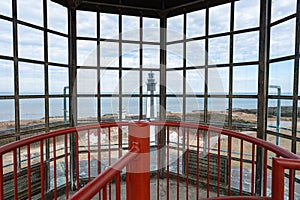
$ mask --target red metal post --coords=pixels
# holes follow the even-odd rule
[[[126,178],[127,200],[150,200],[150,127],[149,122],[143,121],[136,121],[129,124],[128,128],[129,136],[128,141],[129,139],[129,150],[134,144],[138,143],[140,151],[136,159],[132,161],[127,165],[126,170],[127,171]]]

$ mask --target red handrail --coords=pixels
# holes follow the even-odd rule
[[[294,170],[300,170],[300,160],[289,159],[283,158],[273,158],[272,162],[274,173],[272,173],[272,199],[275,200],[279,200],[284,199],[284,170],[286,169],[290,169],[290,184],[293,184],[294,181],[292,180],[294,176],[291,175],[294,173]],[[294,192],[290,190],[289,193],[289,199],[294,199]],[[291,190],[294,187],[290,187]]]
[[[128,153],[127,153],[123,156],[116,162],[105,170],[101,174],[91,181],[77,192],[69,199],[73,200],[77,200],[90,199],[108,184],[125,166],[134,159],[135,159],[140,151],[139,146],[138,144],[134,144]]]

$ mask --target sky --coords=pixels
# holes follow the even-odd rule
[[[270,59],[294,54],[295,38],[295,18],[271,27]],[[20,58],[44,61],[44,35],[43,31],[18,24],[18,41],[19,49],[18,53]],[[44,94],[44,65],[19,62],[20,94]],[[259,31],[253,31],[234,35],[233,59],[234,63],[253,61],[258,61],[258,49]],[[234,29],[236,31],[259,26],[259,0],[241,0],[235,3]],[[258,65],[233,67],[233,93],[257,93]],[[278,62],[270,65],[270,85],[280,85],[283,93],[291,93],[293,89],[293,61]],[[42,27],[43,19],[42,0],[18,0],[17,6],[18,10],[18,19]],[[230,31],[230,4],[210,8],[209,17],[209,34],[211,35]],[[48,61],[64,64],[68,64],[68,38],[48,32]],[[208,45],[209,65],[229,63],[229,36],[209,38]],[[48,28],[67,35],[67,9],[48,0],[47,4],[48,12]],[[209,93],[229,93],[229,67],[222,68],[208,69],[209,78],[208,83]],[[78,66],[97,66],[97,42],[90,40],[77,40],[78,61]],[[97,38],[96,13],[91,12],[77,11],[77,36]],[[187,38],[200,37],[205,35],[205,9],[187,14]],[[49,66],[49,94],[62,93],[64,86],[68,85],[68,70],[60,67]],[[100,18],[100,37],[107,39],[119,39],[118,15],[101,13]],[[119,65],[118,53],[119,49],[118,43],[104,41],[100,42],[100,66],[115,67]],[[187,67],[203,65],[205,58],[205,40],[187,42],[186,58],[187,62]],[[78,69],[78,92],[85,94],[95,94],[97,86],[97,75],[93,69]],[[0,19],[0,55],[13,56],[12,22]],[[13,94],[14,83],[13,74],[13,65],[11,61],[0,60],[0,93]],[[296,0],[281,1],[273,0],[272,4],[271,23],[296,12]],[[138,41],[140,37],[139,24],[139,17],[129,16],[122,16],[123,32],[121,37],[125,40],[133,40]],[[106,93],[119,93],[118,71],[101,70],[101,92]],[[204,70],[187,71],[187,93],[204,93]],[[122,67],[139,67],[139,44],[122,44],[123,58]],[[183,16],[179,15],[168,19],[167,34],[168,42],[183,39]],[[159,69],[159,45],[143,45],[143,67]],[[181,67],[183,63],[183,44],[173,44],[167,46],[167,68]],[[150,42],[159,42],[159,20],[150,18],[144,18],[143,40]],[[123,93],[134,93],[138,94],[139,72],[135,71],[123,71]],[[175,94],[182,93],[183,89],[182,78],[183,74],[179,71],[167,71],[167,88],[169,94]],[[12,17],[11,0],[0,0],[0,15]],[[145,85],[147,74],[146,71],[143,75],[143,84]],[[155,73],[156,80],[159,81],[159,73]],[[270,93],[276,92],[270,89]]]

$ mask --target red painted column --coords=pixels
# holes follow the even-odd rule
[[[130,124],[128,128],[129,136],[128,135],[129,145],[129,150],[134,143],[138,143],[140,150],[136,159],[129,163],[126,168],[127,173],[126,174],[126,190],[127,200],[150,200],[150,127],[149,122],[145,121],[135,121]]]

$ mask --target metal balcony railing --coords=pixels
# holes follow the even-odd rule
[[[300,162],[300,157],[282,148],[271,143],[246,134],[204,125],[178,122],[110,122],[63,129],[25,139],[0,147],[0,199],[202,199],[226,199],[230,198],[243,199],[299,199],[299,182],[297,178]],[[263,157],[263,163],[258,163],[259,158]],[[288,171],[283,170],[288,167]]]

